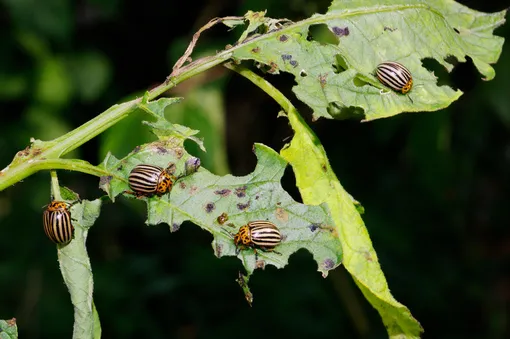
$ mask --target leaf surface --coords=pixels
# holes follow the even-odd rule
[[[72,303],[74,307],[74,320],[73,339],[97,339],[101,337],[101,330],[98,315],[93,300],[93,277],[92,270],[85,244],[89,229],[92,226],[99,215],[101,206],[101,200],[97,199],[93,201],[84,200],[79,203],[73,205],[70,209],[73,225],[75,229],[74,234],[74,239],[69,243],[63,246],[58,245],[58,260],[64,281],[70,293]]]
[[[367,299],[379,312],[391,338],[418,338],[423,330],[420,325],[405,306],[398,302],[391,294],[367,230],[360,215],[363,211],[362,206],[343,188],[332,169],[324,149],[317,137],[295,110],[290,108],[288,115],[289,121],[295,132],[292,141],[281,150],[281,155],[292,165],[296,178],[296,182],[305,203],[310,204],[320,204],[327,203],[329,208],[342,244],[343,252],[343,264]]]
[[[490,80],[496,75],[490,64],[496,62],[500,55],[504,39],[493,35],[493,30],[504,23],[505,11],[489,14],[474,11],[453,1],[439,0],[425,2],[417,0],[354,1],[334,1],[326,14],[316,14],[311,18],[292,24],[282,24],[280,29],[270,29],[264,34],[252,34],[237,48],[232,49],[233,57],[240,60],[253,60],[267,66],[267,72],[276,74],[282,71],[293,74],[297,83],[293,90],[297,97],[313,109],[314,119],[322,117],[340,119],[362,116],[366,120],[388,117],[404,112],[434,111],[447,107],[463,93],[446,86],[438,86],[436,76],[421,65],[423,59],[432,58],[445,67],[449,72],[453,69],[452,58],[464,63],[468,55],[485,79]],[[406,95],[392,91],[380,83],[374,74],[378,64],[387,61],[396,61],[406,66],[414,77],[414,88]],[[324,43],[307,39],[312,25],[325,25],[332,34],[335,43]],[[266,18],[266,28],[274,24],[274,19]],[[257,21],[260,26],[261,19],[259,14]]]
[[[238,254],[249,275],[257,268],[261,268],[268,264],[281,268],[287,264],[290,255],[303,247],[311,252],[318,265],[318,270],[326,275],[329,270],[339,265],[342,257],[341,245],[326,205],[310,206],[296,202],[282,187],[280,182],[287,164],[283,158],[266,146],[256,143],[254,150],[258,160],[255,170],[246,176],[237,177],[231,175],[217,176],[202,168],[190,175],[186,164],[192,163],[196,160],[187,153],[183,146],[184,139],[192,132],[182,129],[176,132],[175,125],[159,120],[149,125],[155,129],[162,140],[138,147],[123,159],[118,159],[111,155],[107,156],[101,166],[113,176],[102,178],[100,185],[113,200],[117,195],[130,190],[127,179],[131,170],[139,163],[155,165],[165,168],[171,164],[175,164],[175,174],[179,179],[175,182],[171,192],[160,197],[155,196],[141,199],[146,200],[148,208],[147,225],[155,225],[166,222],[172,231],[176,231],[184,221],[191,221],[213,235],[213,248],[217,256],[236,256],[236,250],[233,240],[233,236],[241,226],[251,221],[262,220],[274,223],[280,230],[283,235],[283,241],[276,249],[278,253],[258,250],[258,261],[252,248],[243,250]],[[160,109],[164,106],[154,103],[153,107]],[[130,193],[126,197],[133,197]]]

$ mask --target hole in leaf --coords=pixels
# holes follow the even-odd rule
[[[306,77],[308,75],[306,71],[305,70],[301,70],[300,72],[300,76],[302,77]]]
[[[362,108],[353,106],[346,106],[342,103],[337,101],[333,102],[329,102],[327,110],[330,115],[336,119],[342,120],[346,119],[363,117],[364,111]]]
[[[482,76],[478,71],[473,63],[471,58],[467,57],[466,56],[467,62],[463,63],[458,63],[452,71],[450,77],[454,87],[458,88],[464,92],[468,92],[474,88],[479,87],[483,81]]]
[[[454,56],[452,55],[448,55],[450,56],[447,56],[444,60],[449,63],[455,66],[460,63],[459,62],[458,59]]]
[[[335,60],[336,61],[334,65],[332,65],[333,67],[334,73],[338,74],[348,69],[347,63],[343,57],[343,56],[337,54]]]
[[[460,34],[459,30],[457,28],[453,28],[456,33],[459,34]]]
[[[449,80],[449,76],[448,72],[439,62],[432,58],[426,58],[422,60],[422,66],[432,73],[438,78],[437,81],[437,86],[451,85]],[[457,63],[456,62],[456,58],[453,62]],[[448,61],[449,63],[453,63],[449,61]]]
[[[314,25],[310,26],[309,30],[309,34],[313,39],[314,40],[323,44],[330,44],[337,45],[338,43],[338,37],[332,32],[331,31],[326,24],[316,24],[318,25]]]
[[[302,199],[296,184],[296,181],[294,173],[291,166],[287,166],[285,169],[284,174],[281,181],[281,184],[284,190],[296,201],[302,203]]]

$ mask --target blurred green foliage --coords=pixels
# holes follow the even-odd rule
[[[509,302],[508,263],[510,168],[510,47],[506,44],[496,68],[496,79],[484,83],[472,64],[459,64],[450,75],[430,64],[442,81],[466,93],[446,110],[420,114],[409,114],[364,124],[354,121],[318,121],[311,124],[326,148],[334,170],[345,188],[366,208],[363,216],[394,297],[410,308],[430,338],[509,338]],[[171,235],[166,226],[145,227],[145,204],[122,199],[103,207],[99,220],[89,233],[88,247],[95,280],[94,298],[101,320],[104,338],[209,338],[241,336],[245,338],[275,337],[314,338],[348,337],[383,338],[387,336],[377,312],[371,308],[340,267],[330,279],[322,279],[310,255],[303,250],[290,258],[290,265],[282,271],[269,267],[251,277],[250,284],[254,297],[253,309],[248,306],[236,281],[241,265],[236,258],[216,259],[210,244],[212,237],[190,223]],[[0,3],[0,156],[1,164],[8,164],[16,152],[28,146],[30,137],[48,140],[84,123],[106,109],[163,81],[196,29],[215,16],[243,15],[248,10],[268,10],[268,15],[296,20],[327,10],[328,1],[212,1],[174,4],[166,1],[52,1],[37,2],[6,0]],[[21,338],[71,337],[74,312],[56,262],[56,249],[43,234],[41,219],[42,207],[50,201],[49,174],[43,171],[0,193],[0,319],[16,318]],[[171,120],[201,130],[208,153],[189,148],[190,153],[204,159],[207,168],[218,175],[230,171],[239,176],[252,171],[256,161],[250,147],[257,141],[279,150],[291,133],[285,120],[276,118],[278,107],[254,86],[220,67],[178,86],[182,92],[171,94],[184,97],[182,111],[167,112]],[[109,149],[119,158],[138,144],[153,139],[136,121],[125,121],[70,155],[98,164]],[[97,179],[76,172],[59,174],[60,182],[90,200],[102,195]],[[197,54],[220,49],[237,39],[236,31],[215,28],[200,38]],[[471,1],[462,2],[478,11],[495,12],[510,5],[503,1]],[[267,78],[291,97],[292,78],[284,75]],[[284,178],[284,187],[299,200],[290,169]],[[496,35],[510,37],[509,24],[496,30]],[[309,118],[309,110],[301,105],[301,112]]]

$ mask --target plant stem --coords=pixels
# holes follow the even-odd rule
[[[73,161],[55,161],[60,157],[70,152],[106,130],[136,110],[142,98],[137,99],[113,106],[90,121],[58,138],[47,142],[37,142],[32,145],[32,152],[37,147],[37,155],[23,159],[19,159],[19,152],[12,163],[0,172],[0,191],[18,182],[40,170],[57,168],[68,170],[74,170],[89,174],[101,176],[109,174],[96,167]],[[179,83],[192,77],[229,59],[231,55],[231,51],[224,51],[212,57],[207,57],[200,59],[181,68],[175,76],[149,92],[148,99],[152,100]]]
[[[52,170],[51,172],[50,170],[51,180],[51,189],[53,200],[61,201],[62,199],[60,192],[60,188],[58,178],[56,172],[57,171]]]
[[[265,92],[272,98],[280,105],[287,115],[295,115],[300,116],[296,109],[288,99],[277,89],[270,83],[266,80],[255,73],[249,69],[232,63],[226,63],[224,66],[227,68],[232,70],[241,75],[249,80]]]

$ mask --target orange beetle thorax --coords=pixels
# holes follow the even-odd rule
[[[413,80],[411,79],[410,78],[406,85],[402,88],[402,93],[405,94],[410,91],[413,85]]]
[[[51,212],[54,211],[61,210],[65,210],[67,209],[67,205],[65,202],[61,201],[53,201],[47,206],[47,210]]]
[[[251,238],[250,231],[249,227],[246,225],[240,228],[238,232],[235,236],[234,238],[234,242],[237,246],[241,243],[246,246],[252,245],[251,244]]]
[[[172,186],[176,179],[172,174],[170,174],[168,169],[165,170],[161,172],[158,182],[156,190],[157,193],[162,195],[171,190]]]

